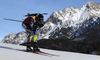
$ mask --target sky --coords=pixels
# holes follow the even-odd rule
[[[76,7],[80,8],[86,3],[90,1],[92,1],[100,3],[100,0],[0,0],[0,41],[7,35],[11,33],[16,33],[14,34],[21,32],[21,31],[25,31],[22,26],[22,23],[20,22],[11,21],[3,20],[1,19],[4,18],[19,20],[27,18],[25,17],[23,16],[26,15],[28,13],[48,13],[48,15],[44,15],[44,20],[46,21],[53,12],[56,11],[63,10],[65,8]]]

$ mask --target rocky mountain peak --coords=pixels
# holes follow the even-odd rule
[[[87,27],[94,26],[97,20],[98,21],[99,21],[100,13],[100,8],[99,10],[100,3],[92,2],[88,2],[81,8],[72,7],[70,8],[66,8],[61,11],[60,9],[60,11],[56,11],[51,14],[53,15],[51,15],[44,26],[44,27],[48,25],[45,25],[48,24],[50,21],[53,25],[53,26],[49,24],[48,27],[52,26],[51,27],[51,30],[49,30],[46,28],[42,28],[41,31],[43,31],[43,29],[47,29],[46,33],[45,31],[47,37],[48,32],[49,32],[49,36],[52,38],[55,38],[61,36],[72,37],[74,34],[77,36],[79,36],[80,34],[81,33],[85,31],[86,30],[83,31],[82,29],[84,28],[85,30],[85,27],[88,31],[89,27],[88,30]],[[77,35],[75,34],[76,32],[77,30],[78,32],[77,31],[78,34]],[[41,33],[44,37],[45,35],[45,34]],[[80,32],[79,31],[80,30]]]
[[[20,44],[21,43],[25,41],[23,40],[25,40],[27,35],[26,32],[23,31],[16,34],[14,33],[11,33],[4,37],[4,39],[0,42],[7,43],[16,44]]]
[[[16,36],[15,33],[11,33],[6,36],[4,37],[7,38],[12,38]]]

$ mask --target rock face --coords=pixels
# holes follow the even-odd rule
[[[7,35],[7,37],[6,35],[2,41],[4,43],[5,43],[18,44],[22,43],[22,41],[23,43],[27,35],[26,32],[22,31],[23,32],[20,32],[16,34],[12,33]]]
[[[96,25],[100,23],[100,3],[93,2],[89,2],[87,3],[81,8],[80,9],[76,7],[66,8],[65,9],[61,11],[57,11],[53,12],[51,16],[50,16],[46,22],[46,23],[43,28],[39,30],[39,35],[40,39],[45,38],[49,39],[50,38],[57,38],[63,36],[67,37],[69,39],[77,37],[85,33],[90,29],[94,27]]]

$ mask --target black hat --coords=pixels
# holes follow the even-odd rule
[[[43,18],[44,18],[42,14],[39,14],[38,16],[38,20],[43,20]]]

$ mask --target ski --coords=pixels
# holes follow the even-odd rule
[[[53,54],[40,51],[41,52],[35,52],[23,50],[20,51],[23,51],[28,52],[36,54],[45,56],[52,57],[54,56],[59,57],[60,55]]]
[[[58,56],[59,58],[60,55],[53,54],[44,52],[40,52],[40,53],[47,54],[53,56]]]
[[[59,57],[60,55],[53,54],[44,52],[33,52],[33,53],[41,55],[48,56],[50,57],[55,56]]]
[[[51,57],[52,57],[52,55],[46,54],[39,52],[32,52],[39,55],[41,55]]]

